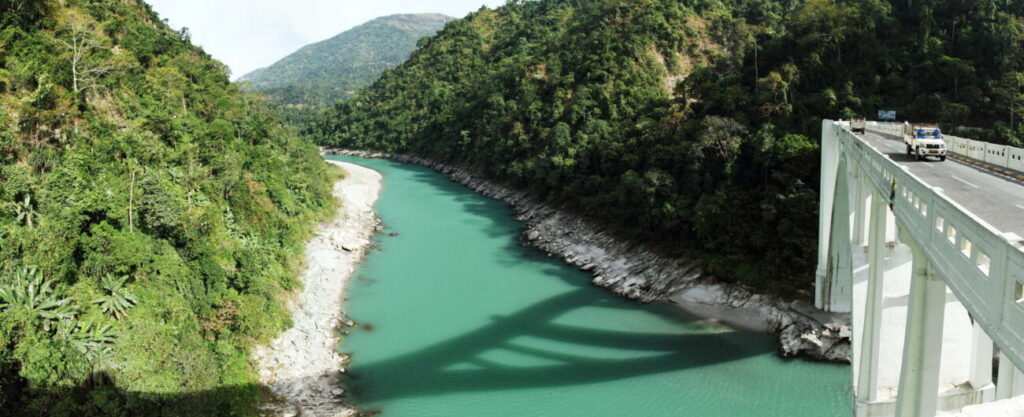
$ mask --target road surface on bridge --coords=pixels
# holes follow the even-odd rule
[[[990,172],[951,159],[941,162],[936,159],[919,161],[914,157],[906,154],[906,147],[903,142],[868,132],[860,136],[869,144],[877,149],[898,164],[908,168],[910,172],[930,186],[941,188],[945,195],[1003,233],[1014,233],[1024,238],[1024,183],[1006,178]]]

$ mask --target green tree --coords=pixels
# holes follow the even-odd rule
[[[76,313],[70,298],[62,297],[53,289],[53,281],[43,279],[43,275],[35,268],[24,267],[13,273],[13,277],[7,279],[8,284],[0,286],[0,305],[9,318],[21,318],[48,332],[57,327],[58,323],[72,320]]]
[[[108,274],[101,279],[100,287],[104,294],[94,301],[105,313],[109,314],[118,319],[122,318],[132,306],[138,303],[138,299],[123,286],[130,276],[124,275],[118,277]]]

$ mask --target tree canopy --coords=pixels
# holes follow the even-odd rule
[[[512,0],[496,10],[482,10],[451,23],[436,36],[425,40],[411,58],[350,100],[325,113],[306,132],[322,145],[418,154],[466,166],[605,224],[621,235],[647,241],[667,253],[703,259],[711,274],[787,294],[810,294],[817,224],[818,140],[821,118],[865,117],[890,108],[906,119],[989,128],[988,140],[1019,145],[1023,137],[1020,72],[1024,67],[1024,1],[754,0],[694,1],[650,0]]]
[[[173,31],[139,0],[0,0],[0,342],[0,410],[27,415],[247,415],[261,395],[247,357],[254,344],[267,341],[289,323],[283,297],[296,285],[304,244],[314,223],[332,211],[331,185],[337,174],[326,168],[313,145],[297,136],[258,97],[230,84],[226,68],[189,42],[187,31]]]

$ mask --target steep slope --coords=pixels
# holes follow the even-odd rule
[[[339,99],[347,99],[359,89],[369,85],[384,71],[394,67],[405,61],[420,39],[435,34],[452,18],[438,14],[405,14],[378,18],[344,32],[332,38],[306,46],[266,68],[260,69],[241,77],[240,81],[248,81],[253,89],[265,92],[278,103],[290,105],[328,105]]]
[[[230,84],[225,67],[188,42],[187,34],[171,31],[142,0],[40,0],[0,2],[0,341],[0,415],[247,415],[263,394],[249,365],[248,352],[254,344],[270,340],[290,320],[282,300],[295,285],[303,246],[315,222],[332,210],[331,184],[336,175],[326,168],[315,147],[287,130],[261,99]]]
[[[1024,2],[900,1],[870,0],[734,0],[721,2],[654,0],[540,0],[511,2],[496,10],[484,10],[449,24],[403,64],[348,102],[340,103],[306,132],[323,145],[414,154],[476,170],[485,176],[529,190],[537,196],[608,226],[614,233],[648,243],[667,255],[699,258],[715,276],[789,294],[810,294],[816,235],[818,163],[817,138],[821,117],[848,118],[890,108],[910,119],[996,127],[1002,141],[1013,142],[1024,136],[1021,119],[1024,108]]]

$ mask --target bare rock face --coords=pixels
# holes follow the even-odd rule
[[[780,345],[779,352],[783,357],[804,356],[814,359],[832,362],[847,363],[851,362],[851,334],[848,316],[825,321],[820,321],[812,317],[800,315],[793,317],[786,317],[789,324],[779,330]],[[783,310],[783,314],[794,314],[795,310]]]
[[[560,256],[566,262],[594,275],[593,284],[606,288],[621,296],[644,302],[667,301],[696,316],[715,319],[746,330],[776,333],[780,339],[779,353],[784,357],[801,356],[816,360],[849,363],[851,354],[850,315],[823,312],[806,303],[753,293],[740,286],[717,283],[705,275],[698,262],[689,259],[661,257],[641,244],[622,240],[609,235],[598,225],[537,201],[525,193],[481,178],[468,170],[419,157],[376,152],[322,149],[323,153],[370,158],[386,159],[425,166],[447,175],[453,180],[485,196],[507,202],[515,211],[517,219],[525,224],[522,233],[525,242],[552,255]]]

